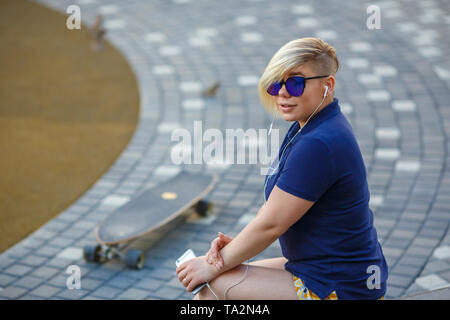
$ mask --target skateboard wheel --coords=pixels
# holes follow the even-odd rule
[[[198,202],[196,206],[196,211],[199,215],[203,217],[207,216],[208,212],[211,210],[213,206],[211,202],[201,200],[201,201]]]
[[[144,253],[140,250],[134,250],[132,249],[127,252],[126,258],[126,262],[129,267],[135,269],[140,269],[144,266],[145,260]]]
[[[98,262],[100,259],[100,255],[101,249],[102,249],[100,245],[94,245],[96,246],[90,245],[88,245],[83,248],[83,257],[85,261],[90,262]]]
[[[106,260],[112,260],[114,257],[114,253],[112,248],[108,247],[105,251],[104,256]]]

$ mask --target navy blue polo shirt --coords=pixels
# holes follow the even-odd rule
[[[279,152],[279,168],[274,174],[266,176],[266,184],[265,194],[266,200],[275,185],[286,192],[298,197],[315,202],[308,212],[285,232],[279,239],[283,255],[288,259],[285,269],[304,280],[305,286],[322,299],[335,290],[339,299],[377,299],[385,294],[388,269],[373,223],[373,214],[369,207],[369,191],[366,176],[366,170],[360,150],[350,125],[340,110],[337,99],[332,102],[315,115],[292,141],[282,153],[286,145],[299,129],[299,123],[294,121],[287,133]]]

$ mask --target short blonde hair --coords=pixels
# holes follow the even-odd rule
[[[273,82],[282,80],[290,71],[305,63],[311,62],[310,67],[318,75],[335,75],[339,68],[339,63],[335,48],[326,42],[319,38],[306,37],[290,41],[281,47],[274,55],[268,64],[258,83],[258,91],[260,100],[264,107],[270,111],[274,108],[272,96],[267,93],[267,89]]]

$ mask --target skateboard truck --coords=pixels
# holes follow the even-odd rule
[[[109,246],[102,244],[95,245],[88,245],[83,248],[83,256],[86,262],[105,262],[113,259],[117,257],[126,262],[127,266],[133,269],[140,269],[144,266],[145,260],[144,252],[140,250],[134,249],[130,249],[125,253],[121,251],[114,245]]]
[[[213,203],[208,201],[200,200],[197,204],[195,210],[199,216],[204,217],[205,217],[209,214],[208,213],[212,211],[213,207]]]

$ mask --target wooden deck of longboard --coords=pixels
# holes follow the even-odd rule
[[[113,245],[132,240],[161,227],[173,220],[186,211],[204,197],[213,187],[217,180],[217,176],[203,173],[193,173],[182,171],[178,175],[155,187],[145,191],[134,199],[132,199],[113,213],[102,222],[97,229],[96,234],[98,242],[107,245]]]

